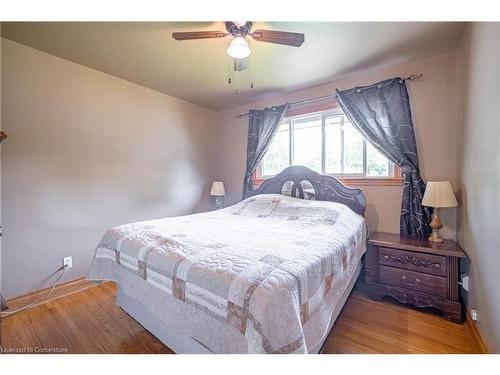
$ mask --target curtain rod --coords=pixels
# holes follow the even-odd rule
[[[318,96],[320,97],[311,98],[299,101],[289,103],[290,106],[309,103],[312,102],[323,100],[328,98],[332,98],[332,99],[336,97],[336,94],[328,94],[330,95]],[[404,81],[410,80],[411,81],[418,80],[424,77],[422,73],[417,73],[419,74],[412,74],[402,79]],[[249,112],[245,113],[234,116],[237,118],[241,118],[244,117],[249,116]]]

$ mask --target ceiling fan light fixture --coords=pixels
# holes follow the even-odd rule
[[[249,46],[243,37],[239,36],[233,39],[226,51],[229,56],[235,59],[240,59],[248,57],[251,54],[251,50]]]

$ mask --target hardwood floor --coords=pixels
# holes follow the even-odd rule
[[[116,305],[114,301],[115,291],[115,283],[108,282],[74,294],[64,296],[2,320],[2,343],[4,351],[10,352],[25,348],[36,352],[42,349],[48,352],[89,353],[173,353],[169,349]],[[447,322],[438,315],[407,308],[396,303],[371,301],[355,290],[349,298],[344,308],[327,340],[323,353],[478,353],[468,325]]]
[[[173,353],[169,349],[115,304],[115,283],[107,282],[77,293],[65,296],[38,306],[30,310],[21,312],[13,316],[4,318],[2,324],[2,347],[8,351],[17,348],[30,348],[36,351],[41,348],[58,352],[79,353]]]
[[[389,298],[383,302],[374,302],[358,292],[353,292],[345,305],[328,338],[324,348],[324,353],[371,353],[394,354],[416,354],[479,353],[467,324],[458,324],[444,320],[438,313],[428,312],[410,308],[393,301]]]

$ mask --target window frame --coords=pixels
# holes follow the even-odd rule
[[[318,173],[332,176],[336,178],[346,185],[351,186],[401,186],[403,182],[401,168],[394,164],[389,159],[389,166],[391,175],[387,177],[373,176],[374,177],[366,176],[367,160],[367,141],[363,136],[363,173],[355,174],[357,173],[327,173],[325,168],[326,160],[325,153],[326,147],[325,128],[326,130],[325,121],[327,117],[344,115],[340,108],[334,106],[332,108],[294,114],[285,117],[280,125],[288,123],[289,129],[289,164],[293,166],[293,134],[294,124],[302,122],[307,119],[319,118],[321,122],[321,127],[322,137],[321,168],[323,172]],[[251,178],[253,188],[257,188],[266,180],[276,175],[262,175],[261,163],[259,163]]]

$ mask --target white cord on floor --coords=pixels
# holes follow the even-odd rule
[[[15,314],[25,310],[31,307],[42,301],[40,300],[41,301],[33,302],[23,307],[16,310],[10,311],[9,310],[1,313],[2,318],[3,317],[7,317]],[[45,299],[51,296],[57,284],[57,283],[64,275],[69,269],[71,267],[65,266],[63,271],[57,278],[54,282],[54,283],[51,289],[45,298]]]

